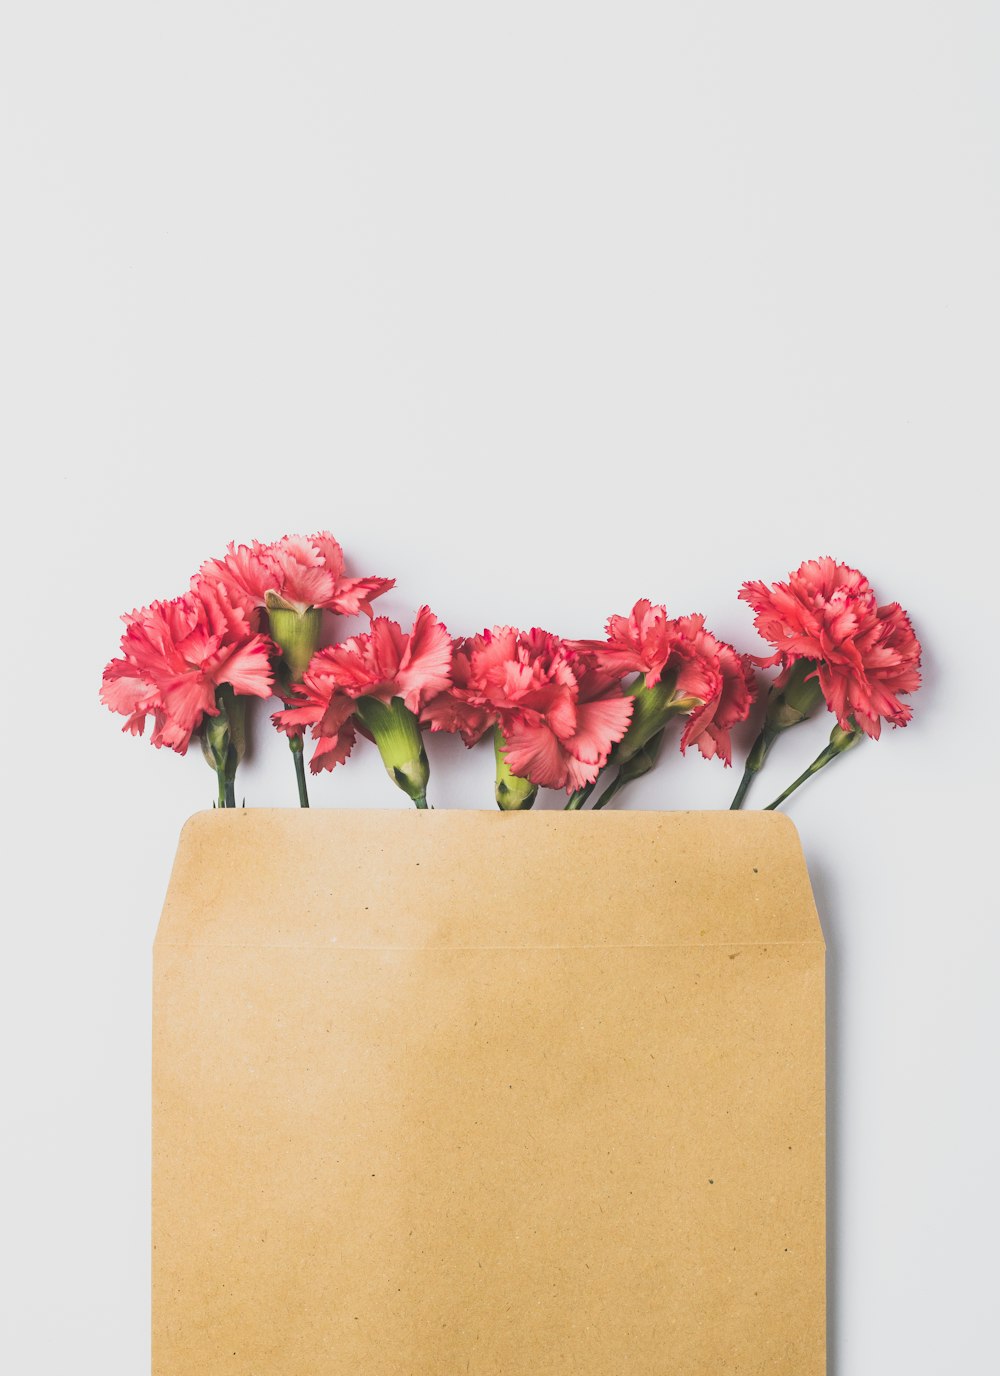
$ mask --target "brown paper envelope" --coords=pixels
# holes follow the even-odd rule
[[[183,831],[155,946],[153,1376],[626,1376],[817,1375],[824,1371],[824,947],[801,850],[792,824],[778,813],[549,813],[237,810],[196,815]]]

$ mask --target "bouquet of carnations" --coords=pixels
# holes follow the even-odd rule
[[[902,698],[919,687],[921,648],[908,616],[898,603],[881,603],[861,572],[827,557],[805,562],[784,583],[745,582],[738,596],[752,607],[757,630],[773,651],[765,656],[745,654],[710,633],[701,614],[672,617],[664,606],[640,598],[629,613],[608,618],[605,639],[565,639],[544,630],[501,626],[456,639],[427,606],[421,606],[409,630],[372,612],[372,602],[395,585],[391,578],[346,576],[343,550],[328,532],[307,537],[286,536],[270,544],[230,545],[224,556],[204,562],[183,595],[125,614],[121,653],[104,668],[101,700],[126,719],[123,731],[142,735],[149,717],[152,744],[184,754],[195,736],[217,777],[217,807],[236,806],[235,774],[245,749],[247,706],[252,698],[281,700],[271,719],[291,751],[300,806],[310,805],[303,757],[309,733],[313,775],[346,763],[360,734],[377,747],[389,776],[419,808],[426,808],[429,773],[423,731],[455,733],[469,748],[490,737],[494,747],[496,804],[505,811],[531,808],[540,787],[566,792],[566,809],[602,808],[628,784],[654,768],[675,719],[681,724],[678,747],[732,765],[732,729],[749,718],[760,699],[761,721],[731,807],[740,808],[776,737],[825,707],[835,719],[828,745],[767,807],[776,808],[806,780],[865,737],[878,739],[882,721],[904,727],[912,712]],[[368,616],[368,631],[325,645],[324,616]],[[761,679],[766,670],[778,671],[768,686]]]

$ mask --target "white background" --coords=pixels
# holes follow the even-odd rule
[[[135,1376],[148,1368],[149,953],[179,825],[212,798],[213,778],[196,752],[182,760],[124,736],[96,698],[102,664],[117,650],[118,612],[180,590],[200,560],[235,539],[331,527],[354,569],[400,579],[383,608],[405,619],[426,599],[457,633],[501,620],[587,635],[642,594],[706,614],[719,633],[759,650],[738,586],[826,552],[864,568],[882,597],[909,607],[927,651],[914,725],[862,746],[793,800],[831,950],[831,1345],[834,1376],[973,1374],[995,1369],[997,935],[995,508],[1000,226],[997,71],[1000,7],[986,3],[585,4],[43,3],[4,5],[0,57],[4,209],[0,229],[6,698],[3,1052],[3,1366],[19,1376]],[[630,803],[665,808],[727,805],[735,775],[674,749]],[[490,806],[491,753],[434,744],[432,798],[440,806]],[[369,747],[313,787],[316,806],[403,806]],[[291,764],[263,717],[239,785],[249,804],[292,804]],[[782,739],[752,800],[761,805],[821,748],[830,723],[819,720]]]

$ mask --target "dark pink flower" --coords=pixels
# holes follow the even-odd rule
[[[612,615],[606,623],[606,641],[583,640],[570,642],[577,650],[594,654],[604,669],[620,678],[631,673],[643,673],[646,686],[652,688],[658,683],[667,665],[676,636],[673,623],[668,617],[664,606],[653,604],[647,599],[639,599],[628,616]]]
[[[451,683],[447,689],[430,700],[422,712],[422,719],[432,730],[459,734],[467,747],[475,745],[499,720],[498,710],[479,704],[473,678],[473,656],[484,643],[484,636],[466,638],[456,638],[453,642],[452,652]]]
[[[278,729],[290,734],[310,726],[316,745],[310,766],[313,773],[332,768],[347,759],[355,740],[357,704],[361,698],[373,698],[387,705],[398,698],[417,719],[427,703],[451,685],[451,639],[446,629],[425,606],[418,611],[411,632],[405,633],[398,624],[381,617],[373,619],[370,631],[315,653],[300,685],[293,688],[289,706],[272,718]]]
[[[745,582],[739,594],[755,611],[755,624],[761,636],[775,647],[775,655],[760,661],[764,665],[781,664],[782,672],[774,686],[779,691],[787,682],[793,667],[802,660],[816,667],[807,677],[817,679],[827,705],[845,731],[851,729],[852,718],[867,735],[878,739],[882,718],[897,726],[906,726],[913,711],[898,695],[913,693],[920,685],[921,648],[909,619],[898,603],[879,605],[867,579],[857,570],[826,557],[805,562],[785,581],[768,586],[762,582]]]
[[[732,728],[748,717],[757,692],[750,656],[740,654],[730,645],[700,627],[695,634],[701,656],[713,659],[718,678],[713,685],[714,692],[698,707],[694,708],[681,736],[681,751],[688,749],[689,744],[695,744],[708,761],[716,756],[728,766],[733,762]],[[690,616],[681,622],[701,622],[700,616]]]
[[[731,728],[748,716],[756,691],[749,659],[707,630],[700,614],[670,619],[664,606],[640,599],[628,616],[613,616],[608,619],[606,641],[573,641],[577,650],[589,656],[604,672],[617,676],[633,673],[643,676],[628,688],[642,700],[635,717],[642,739],[631,732],[618,756],[645,745],[673,715],[688,717],[680,742],[682,753],[693,743],[706,758],[720,757],[727,766],[731,763]]]
[[[229,684],[236,695],[270,696],[272,688],[270,656],[274,649],[266,637],[253,632],[243,606],[233,604],[225,588],[197,580],[191,591],[171,601],[159,601],[123,617],[126,629],[121,641],[121,657],[112,660],[104,670],[101,699],[110,709],[127,717],[123,730],[142,735],[147,716],[153,717],[152,743],[183,753],[205,717],[217,716],[216,688]]]
[[[458,730],[470,745],[492,726],[499,726],[503,736],[502,750],[510,772],[537,785],[571,792],[596,779],[613,746],[625,734],[632,712],[632,700],[623,695],[618,678],[595,666],[590,657],[578,653],[558,637],[536,628],[524,633],[512,627],[499,627],[455,644],[452,686],[446,698],[431,701],[424,714],[433,730]]]
[[[254,541],[250,546],[230,544],[224,558],[205,561],[198,576],[222,584],[234,602],[256,615],[265,607],[304,612],[312,607],[344,615],[371,614],[371,602],[395,585],[394,580],[376,577],[348,578],[344,573],[343,549],[328,531],[306,537],[289,534],[268,545]]]

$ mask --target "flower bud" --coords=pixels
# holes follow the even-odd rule
[[[423,744],[419,722],[400,697],[394,697],[389,705],[374,696],[358,698],[355,710],[357,718],[376,744],[387,772],[392,779],[410,798],[418,808],[427,808],[426,791],[429,778],[429,765]]]
[[[504,811],[529,810],[533,805],[537,796],[538,786],[527,779],[514,775],[507,764],[505,752],[506,743],[501,730],[498,725],[494,731],[494,743],[496,766],[495,797],[498,808]]]
[[[829,748],[833,754],[839,754],[851,749],[859,742],[863,734],[860,727],[851,718],[851,726],[849,730],[844,730],[837,722],[831,732]]]

